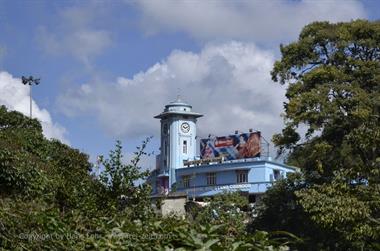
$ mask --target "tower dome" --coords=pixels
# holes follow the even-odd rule
[[[157,114],[154,118],[164,119],[166,117],[176,115],[182,115],[189,116],[195,118],[202,117],[203,115],[199,113],[192,112],[192,106],[189,104],[183,101],[179,95],[175,98],[177,99],[173,101],[166,105],[164,111],[158,115]]]

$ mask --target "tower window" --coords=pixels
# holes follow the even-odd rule
[[[169,133],[168,126],[169,125],[165,124],[163,126],[163,135],[168,135]]]
[[[168,148],[166,139],[164,142],[164,154],[166,157],[168,150],[167,148]]]
[[[237,171],[236,173],[237,179],[237,183],[247,183],[248,181],[248,171],[243,170],[241,171]]]
[[[214,172],[212,173],[207,173],[207,185],[216,185],[216,173]]]
[[[183,186],[185,188],[189,188],[190,186],[190,175],[184,175],[186,176],[182,176]]]
[[[183,142],[183,153],[186,154],[187,154],[187,142],[185,139]]]

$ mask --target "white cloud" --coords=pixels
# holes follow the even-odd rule
[[[45,26],[41,26],[38,28],[37,37],[43,49],[48,53],[54,55],[70,55],[83,63],[86,67],[90,68],[92,67],[91,60],[102,53],[112,44],[111,33],[105,29],[96,25],[99,19],[104,19],[103,6],[101,3],[94,1],[86,5],[80,5],[64,9],[60,13],[59,25],[50,30]]]
[[[137,1],[137,5],[142,13],[142,27],[149,33],[155,33],[161,31],[182,31],[187,33],[196,38],[204,40],[225,39],[248,39],[255,42],[267,42],[272,43],[287,42],[295,38],[303,26],[313,21],[322,20],[328,20],[333,22],[340,21],[348,21],[352,19],[367,17],[362,2],[350,0],[344,1],[308,1],[304,0],[298,1],[203,1],[196,0],[190,1],[173,1],[169,0],[157,1],[143,0]]]
[[[162,111],[165,105],[176,97],[179,88],[185,100],[192,104],[194,110],[205,115],[198,123],[200,135],[232,133],[235,129],[246,131],[250,128],[262,130],[265,137],[269,138],[282,127],[282,120],[280,116],[285,91],[283,86],[273,83],[270,78],[270,72],[275,58],[271,52],[262,50],[250,43],[233,42],[222,44],[210,44],[204,47],[200,53],[187,52],[178,50],[172,52],[164,61],[157,63],[144,72],[140,72],[131,78],[119,77],[114,83],[95,82],[84,84],[79,89],[71,89],[59,97],[58,106],[68,115],[72,116],[84,114],[90,114],[96,117],[106,130],[113,136],[123,136],[138,137],[148,135],[158,135],[159,129],[159,121],[152,118]]]
[[[152,154],[148,155],[147,153],[147,155],[143,155],[139,161],[137,166],[142,168],[139,170],[143,171],[150,170],[150,171],[155,169],[156,167],[156,155]],[[129,164],[131,164],[131,162],[135,157],[136,156],[134,152],[123,152],[124,157],[123,159],[124,163]]]
[[[15,78],[7,72],[3,71],[0,74],[0,105],[5,105],[9,109],[18,111],[22,113],[27,116],[29,116],[30,110],[29,87],[21,84],[21,79]],[[33,99],[32,101],[32,106],[33,118],[37,118],[40,122],[42,126],[44,135],[48,138],[55,138],[60,140],[65,143],[69,143],[65,136],[66,131],[65,128],[58,124],[53,122],[50,115],[48,111],[39,107]]]

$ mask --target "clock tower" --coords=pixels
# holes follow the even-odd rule
[[[194,160],[196,155],[196,126],[197,118],[204,116],[192,111],[192,106],[182,101],[179,95],[176,100],[166,105],[164,111],[155,117],[161,121],[161,151],[159,161],[159,172],[160,186],[166,189],[170,190],[173,184],[176,182],[175,177],[175,169],[183,168],[183,162],[186,160]]]

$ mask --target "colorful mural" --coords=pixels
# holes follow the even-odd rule
[[[219,157],[223,157],[227,160],[231,160],[238,159],[258,157],[260,156],[261,148],[261,137],[260,132],[252,132],[219,137],[210,137],[206,139],[201,139],[200,146],[200,153],[202,159],[206,159]]]

